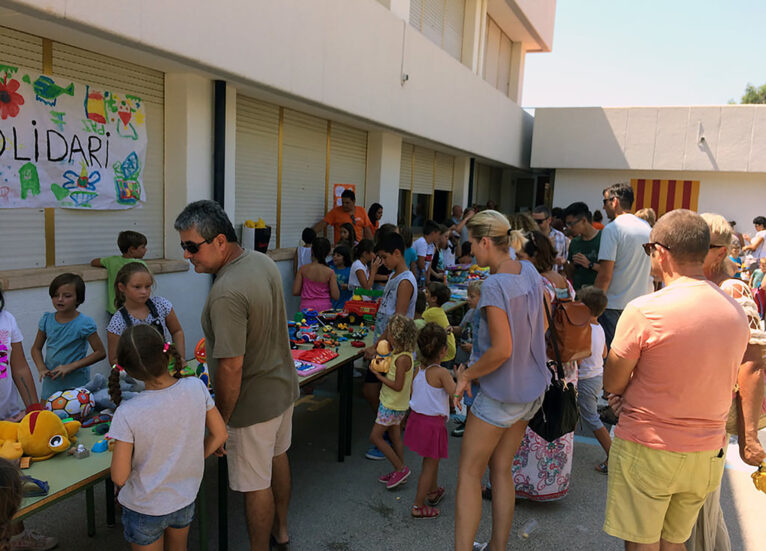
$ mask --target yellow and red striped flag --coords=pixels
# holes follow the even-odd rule
[[[635,198],[634,205],[634,212],[643,208],[653,208],[658,218],[670,210],[681,208],[697,211],[700,185],[700,181],[688,180],[633,179],[632,179],[630,184],[633,189]]]

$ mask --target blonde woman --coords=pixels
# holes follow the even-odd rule
[[[512,462],[528,423],[539,408],[550,376],[546,363],[544,335],[543,281],[531,262],[510,259],[508,255],[512,231],[507,219],[497,211],[488,210],[475,215],[467,224],[473,253],[479,266],[488,266],[491,274],[482,285],[482,294],[477,307],[480,313],[479,329],[474,337],[473,350],[467,369],[463,364],[458,370],[457,388],[454,395],[456,406],[465,391],[470,391],[472,381],[478,381],[480,387],[467,418],[460,456],[456,502],[455,550],[472,551],[481,515],[481,478],[488,465],[493,492],[491,549],[506,549],[514,510],[515,491],[511,471]]]
[[[764,407],[764,385],[763,381],[764,365],[763,357],[766,334],[761,328],[757,308],[748,285],[744,282],[729,275],[727,262],[733,234],[731,226],[723,216],[704,212],[702,217],[708,225],[710,232],[710,248],[703,265],[705,277],[735,299],[746,311],[750,327],[750,340],[737,375],[737,382],[741,404],[741,422],[738,428],[740,455],[745,463],[756,467],[766,459],[766,455],[758,437],[758,423]],[[729,551],[731,547],[728,533],[720,505],[720,484],[714,493],[709,494],[700,512],[691,536],[686,548],[701,551]]]

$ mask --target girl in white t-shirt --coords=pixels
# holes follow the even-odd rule
[[[22,343],[23,338],[13,314],[4,309],[4,301],[1,288],[0,290],[0,420],[20,421],[24,414],[24,406],[28,406],[38,403],[38,397],[33,377],[25,356]],[[23,406],[19,399],[19,395],[23,401]]]
[[[133,325],[124,330],[117,346],[117,361],[109,377],[109,394],[117,406],[108,435],[115,442],[111,465],[111,478],[121,489],[117,498],[123,507],[124,538],[137,550],[151,546],[168,549],[185,549],[189,528],[194,516],[194,503],[204,472],[204,459],[219,449],[227,439],[227,428],[204,383],[196,377],[180,378],[183,361],[174,344],[167,342],[153,325]],[[130,400],[121,404],[120,373],[123,369],[130,376],[144,382],[146,389]],[[168,419],[168,412],[180,412],[184,430],[179,430],[179,424]]]
[[[369,290],[372,288],[378,268],[381,266],[381,261],[374,253],[374,241],[367,239],[362,239],[357,245],[354,250],[354,262],[352,263],[348,281],[348,289],[352,291],[356,288],[361,288]]]

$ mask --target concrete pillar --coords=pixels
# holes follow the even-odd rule
[[[486,15],[486,0],[466,0],[465,5],[463,37],[461,59],[462,63],[470,69],[476,74],[480,74],[483,55],[483,38],[486,33],[485,27]]]
[[[508,95],[510,99],[519,105],[521,105],[522,98],[523,82],[525,59],[526,50],[523,44],[519,42],[512,43],[511,58],[511,63]]]
[[[499,207],[501,211],[507,214],[511,214],[515,212],[515,183],[514,174],[512,169],[504,168],[501,174]]]
[[[166,73],[165,78],[165,201],[164,205],[165,231],[165,258],[183,258],[183,252],[178,245],[178,235],[173,226],[176,217],[189,202],[204,199],[212,199],[213,165],[213,81],[197,75],[186,73]]]
[[[454,173],[453,196],[452,195],[453,204],[459,204],[464,207],[468,206],[472,199],[468,196],[470,173],[470,157],[464,156],[455,157],[454,168]]]
[[[377,202],[383,206],[383,215],[381,223],[397,223],[402,137],[388,132],[373,131],[368,133],[367,148],[366,193],[366,204]]]
[[[407,22],[409,22],[410,0],[379,0],[381,4],[388,8],[392,13]]]

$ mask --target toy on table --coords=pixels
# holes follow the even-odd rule
[[[67,450],[76,439],[75,435],[82,424],[72,419],[61,420],[54,412],[47,410],[30,411],[19,423],[0,421],[0,457],[11,460],[15,460],[24,456],[30,457],[32,461],[40,461],[48,459],[59,453]]]
[[[366,347],[366,343],[364,341],[358,340],[354,340],[350,342],[351,346],[355,347],[356,348],[362,348]]]
[[[97,453],[102,453],[108,451],[112,451],[114,446],[114,440],[107,437],[96,442],[91,449],[92,452]]]
[[[51,394],[47,400],[45,405],[45,409],[52,411],[62,419],[71,418],[78,420],[86,419],[95,406],[95,400],[92,393],[86,388],[81,387],[70,390],[57,391]]]
[[[67,452],[68,455],[72,455],[78,459],[82,459],[90,455],[90,452],[83,444],[79,444],[75,447],[71,447]]]
[[[82,428],[89,428],[98,425],[111,422],[112,416],[111,414],[103,412],[83,421],[82,422]]]
[[[324,367],[321,365],[313,363],[300,360],[294,360],[294,362],[298,375],[302,377],[305,377],[320,371],[324,370]]]
[[[751,476],[756,489],[766,493],[766,462],[762,462],[760,466],[757,469]]]
[[[41,480],[28,476],[21,476],[22,486],[22,493],[23,497],[40,497],[48,495],[49,491],[49,484],[47,481]]]
[[[383,339],[378,342],[376,349],[376,355],[372,361],[371,360],[370,368],[377,372],[386,373],[389,371],[392,358],[391,347],[387,340]]]
[[[95,409],[99,411],[106,409],[115,409],[116,407],[109,394],[108,389],[108,380],[103,374],[97,373],[89,383],[83,387],[91,392],[95,401]],[[144,383],[129,376],[123,370],[120,374],[120,379],[119,384],[123,401],[134,398],[141,391],[143,391],[145,387]]]
[[[198,362],[202,364],[206,363],[206,353],[205,338],[203,338],[196,344],[194,352],[195,358]]]
[[[328,349],[312,349],[310,350],[297,350],[293,351],[293,357],[300,360],[317,364],[323,364],[333,359],[339,354]]]
[[[369,290],[359,288],[355,289],[351,300],[347,301],[344,306],[343,315],[350,324],[355,324],[365,321],[373,322],[381,301],[379,299],[382,295],[382,290]],[[378,299],[377,301],[367,300],[363,300],[364,296]]]

